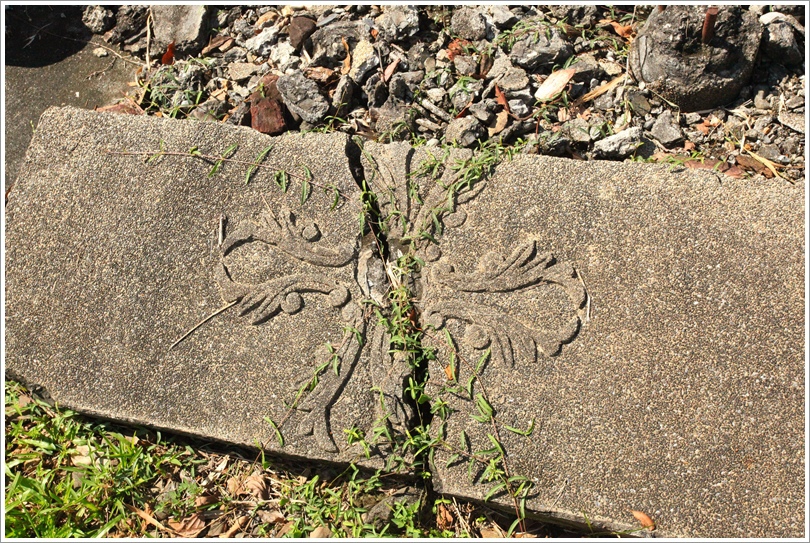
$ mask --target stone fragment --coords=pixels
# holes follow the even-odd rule
[[[287,108],[293,113],[308,123],[316,124],[323,120],[329,110],[329,105],[325,98],[320,94],[317,84],[304,76],[301,72],[296,72],[278,78],[277,87]]]
[[[115,26],[104,34],[104,40],[110,43],[118,44],[132,37],[137,35],[145,28],[148,15],[147,6],[142,6],[122,5],[118,9],[115,15]]]
[[[592,54],[586,53],[578,56],[577,61],[570,66],[575,70],[574,74],[571,79],[574,81],[588,83],[594,78],[601,79],[606,75],[600,64]]]
[[[339,117],[347,112],[351,110],[356,85],[348,74],[344,74],[339,80],[332,98],[332,106],[335,111],[335,115]]]
[[[115,22],[115,18],[112,11],[103,6],[91,5],[85,8],[82,18],[83,23],[95,34],[102,34],[111,28]]]
[[[232,63],[227,66],[228,72],[228,76],[232,81],[242,82],[248,79],[253,75],[259,72],[260,67],[258,65],[251,63]]]
[[[686,29],[701,29],[705,18],[705,6],[676,5],[661,11],[654,9],[631,46],[629,60],[630,69],[635,78],[653,91],[676,104],[685,112],[708,109],[733,101],[750,78],[760,42],[762,27],[754,14],[738,6],[727,6],[719,10],[715,27],[716,34],[708,44],[701,43],[701,32]]]
[[[289,41],[296,52],[300,50],[306,39],[310,37],[316,30],[316,22],[307,17],[294,17],[291,21],[288,27]]]
[[[466,55],[456,55],[453,60],[453,63],[457,74],[461,76],[472,76],[476,74],[478,70],[478,62],[473,57]]]
[[[683,134],[678,124],[671,111],[668,109],[658,116],[653,125],[651,131],[653,137],[666,147],[670,147],[683,140]]]
[[[501,30],[511,28],[518,20],[517,16],[509,9],[504,5],[493,5],[489,7],[489,12],[496,27]]]
[[[476,118],[472,116],[468,116],[452,120],[448,125],[445,132],[445,141],[457,143],[460,147],[469,148],[475,146],[478,141],[486,137],[486,132],[484,128]]]
[[[384,5],[382,14],[374,20],[381,38],[386,41],[397,41],[415,35],[419,30],[419,14],[415,6]]]
[[[379,66],[379,58],[375,51],[374,46],[369,40],[361,40],[354,48],[352,52],[352,60],[349,74],[356,83],[361,84],[369,72]]]
[[[588,122],[580,118],[575,118],[570,121],[564,123],[561,129],[562,134],[572,141],[582,143],[588,143],[591,141],[590,128]]]
[[[343,43],[344,39],[352,51],[358,42],[364,39],[368,39],[370,35],[368,27],[361,21],[346,21],[344,22],[336,22],[323,28],[319,28],[312,34],[311,39],[313,45],[312,66],[318,66],[335,67],[340,65],[346,57],[346,49]]]
[[[261,57],[265,57],[271,54],[274,46],[278,40],[279,29],[275,25],[262,30],[260,34],[256,35],[245,42],[245,46],[247,50],[256,55]]]
[[[527,36],[515,42],[510,53],[510,58],[512,62],[530,71],[534,71],[540,68],[549,67],[555,64],[565,62],[573,53],[573,47],[560,33],[556,28],[551,28],[546,31],[540,30],[531,33]]]
[[[494,119],[494,113],[489,105],[484,101],[473,103],[469,108],[470,113],[478,119],[485,124],[490,124]]]
[[[277,135],[287,131],[288,128],[284,117],[283,106],[276,100],[268,98],[260,98],[252,103],[250,107],[251,123],[251,127],[261,133],[271,135]]]
[[[285,41],[286,42],[280,42],[271,49],[269,56],[269,62],[276,66],[278,70],[284,73],[288,73],[291,70],[296,70],[302,65],[302,59],[294,54],[295,50],[291,44]]]
[[[801,65],[804,61],[804,48],[800,46],[796,35],[798,31],[793,27],[797,26],[801,27],[793,18],[777,12],[771,12],[760,17],[760,21],[764,26],[762,37],[762,53],[764,57],[772,61],[788,66]],[[788,17],[794,20],[789,21]]]
[[[625,158],[632,154],[641,145],[642,127],[632,127],[616,134],[598,141],[594,145],[593,149],[595,157],[618,159]]]
[[[462,7],[454,11],[451,20],[451,27],[453,31],[459,38],[471,41],[477,41],[485,38],[487,33],[486,24],[486,20],[480,8],[472,7]]]
[[[634,114],[640,116],[645,116],[651,112],[651,105],[645,96],[638,90],[634,88],[628,88],[624,95],[631,107]],[[698,122],[699,122],[700,118],[698,115]]]
[[[448,93],[452,103],[456,110],[460,111],[470,103],[481,91],[483,86],[483,82],[479,80],[458,82],[449,89]]]
[[[174,43],[176,54],[187,56],[195,56],[201,51],[207,38],[208,26],[208,11],[206,7],[201,5],[155,5],[150,8],[152,14],[153,40],[152,47],[164,51],[170,42]]]

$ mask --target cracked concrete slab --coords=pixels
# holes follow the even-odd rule
[[[377,208],[390,218],[382,232],[389,257],[417,242],[424,267],[410,280],[423,327],[422,345],[439,353],[428,369],[432,408],[445,401],[448,414],[443,430],[455,450],[435,453],[432,482],[439,492],[482,501],[493,484],[469,479],[467,464],[449,457],[491,448],[490,427],[474,421],[476,394],[490,398],[512,474],[526,475],[535,485],[526,505],[533,516],[613,530],[636,529],[630,510],[642,510],[657,522],[656,535],[699,537],[801,537],[804,524],[804,184],[755,183],[659,166],[521,156],[498,165],[493,176],[467,189],[455,182],[468,150],[446,155],[404,145],[355,144],[344,135],[290,134],[271,139],[246,128],[165,119],[108,115],[67,108],[45,112],[6,208],[6,374],[42,388],[59,404],[89,413],[247,445],[263,442],[272,453],[344,463],[362,456],[359,447],[348,445],[343,429],[369,429],[380,416],[380,392],[396,429],[412,424],[415,407],[404,399],[410,369],[363,299],[386,303],[385,270],[372,236],[362,236],[358,220],[363,210],[360,182],[375,192]],[[321,366],[318,383],[288,419],[285,406]],[[239,146],[214,176],[208,173],[231,143]],[[280,424],[287,443],[280,447],[265,416]],[[536,428],[530,438],[509,432],[504,425],[525,429],[533,419]],[[475,363],[486,353],[470,394],[465,389]],[[262,163],[246,183],[248,169],[270,147]],[[496,492],[493,502],[509,509],[509,497]],[[171,348],[187,331],[221,309],[216,315]],[[146,159],[161,148],[177,155]],[[385,449],[366,464],[379,466]],[[440,417],[435,416],[431,429],[439,435]]]

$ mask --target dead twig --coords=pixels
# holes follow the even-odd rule
[[[114,57],[109,65],[101,70],[95,71],[91,73],[87,76],[88,81],[89,80],[95,77],[102,75],[108,70],[112,68],[117,60],[118,59]]]
[[[221,307],[201,321],[193,327],[171,345],[168,350],[170,351],[204,324],[216,316],[233,306],[241,300],[241,297]]]

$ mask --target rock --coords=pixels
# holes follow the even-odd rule
[[[451,20],[451,27],[453,31],[459,38],[474,41],[480,40],[485,38],[487,33],[486,24],[486,20],[479,8],[473,7],[461,7],[454,10]]]
[[[489,125],[495,119],[494,108],[488,101],[481,101],[473,104],[468,108],[471,114],[483,123]]]
[[[573,46],[567,42],[556,28],[551,28],[546,30],[538,30],[515,42],[510,53],[510,58],[512,62],[530,71],[534,71],[540,68],[549,67],[555,64],[565,62],[573,53]]]
[[[457,74],[461,76],[472,76],[478,72],[478,62],[473,57],[466,55],[456,55],[453,60],[453,63]]]
[[[236,46],[229,49],[223,54],[222,60],[227,63],[238,62],[245,62],[247,59],[247,50],[241,47]]]
[[[419,30],[419,14],[417,10],[414,6],[383,5],[383,14],[375,19],[375,23],[379,33],[379,37],[385,41],[397,41],[415,35]]]
[[[448,125],[445,132],[445,141],[450,143],[455,142],[461,147],[470,148],[474,147],[478,141],[484,139],[487,134],[484,128],[475,117],[471,116],[464,117],[452,120]]]
[[[294,17],[291,21],[288,27],[289,41],[296,52],[300,50],[306,39],[310,37],[316,30],[316,22],[307,17]]]
[[[208,11],[206,7],[201,5],[153,5],[151,9],[153,30],[153,40],[152,47],[164,51],[170,42],[174,42],[176,55],[195,56],[201,51],[207,39],[208,25]]]
[[[376,108],[380,107],[388,100],[389,94],[387,85],[383,82],[380,73],[376,73],[369,77],[362,88],[367,97],[367,108]]]
[[[590,143],[591,140],[590,129],[588,122],[580,118],[575,118],[563,124],[560,131],[562,135],[573,142],[582,143]]]
[[[479,94],[483,86],[483,82],[479,80],[474,80],[472,81],[467,81],[457,82],[448,92],[452,103],[456,110],[460,112],[465,107]]]
[[[382,107],[370,109],[369,113],[374,121],[375,130],[381,135],[386,136],[388,140],[397,140],[407,137],[413,129],[414,125],[413,120],[413,111],[411,107],[405,104],[398,103],[389,98]]]
[[[251,128],[265,134],[276,135],[283,133],[288,129],[284,116],[282,105],[276,100],[268,98],[261,98],[250,105],[251,122]]]
[[[228,108],[227,102],[214,99],[209,99],[196,107],[190,112],[189,116],[200,121],[211,122],[218,122],[225,114]]]
[[[425,93],[427,97],[432,103],[437,104],[441,104],[448,93],[445,89],[436,87],[427,90]]]
[[[231,111],[230,116],[224,121],[228,124],[238,126],[250,126],[250,106],[249,102],[241,101],[238,106]]]
[[[792,110],[800,108],[804,106],[805,100],[803,95],[799,94],[800,95],[795,95],[791,97],[786,100],[785,105],[788,109]]]
[[[511,28],[518,20],[517,16],[509,9],[504,5],[493,5],[489,7],[489,12],[496,27],[501,30]]]
[[[799,24],[794,20],[789,22],[788,17],[780,13],[771,12],[760,17],[760,22],[764,24],[764,28],[762,36],[762,53],[764,57],[772,61],[777,62],[789,67],[804,64],[804,48],[800,46],[796,36],[798,32],[794,27]]]
[[[238,63],[232,63],[227,66],[228,76],[231,80],[238,82],[242,82],[259,72],[260,67],[258,65],[251,63],[245,63],[242,62]]]
[[[325,27],[317,29],[310,38],[313,44],[312,65],[317,66],[336,67],[340,65],[347,55],[343,42],[344,38],[352,50],[358,42],[370,36],[368,27],[361,21],[346,21],[344,22],[337,22]]]
[[[109,52],[105,49],[101,47],[98,47],[93,49],[92,54],[96,57],[100,58],[109,56]]]
[[[594,145],[593,152],[596,157],[607,158],[622,159],[631,155],[641,145],[642,127],[632,127],[614,135],[598,141]]]
[[[524,117],[528,115],[530,111],[528,106],[523,100],[517,99],[508,100],[509,109],[515,116],[520,117]]]
[[[145,29],[148,12],[146,6],[140,6],[122,5],[118,9],[115,15],[115,26],[104,34],[105,41],[115,44],[121,43]]]
[[[279,30],[275,25],[262,30],[261,33],[245,41],[245,48],[252,53],[260,57],[266,57],[272,53],[273,46],[275,45],[278,40]]]
[[[339,80],[332,98],[332,106],[335,111],[335,116],[339,117],[351,110],[354,93],[356,86],[354,82],[348,74],[344,74]]]
[[[651,135],[666,147],[670,147],[678,142],[683,140],[683,135],[680,128],[671,111],[667,109],[656,119],[651,130]]]
[[[278,78],[277,87],[287,108],[293,113],[308,123],[316,124],[323,120],[329,111],[329,105],[325,98],[320,94],[317,84],[304,76],[301,72],[295,72]]]
[[[519,67],[512,66],[510,62],[510,64],[503,73],[503,77],[498,81],[498,85],[501,90],[508,93],[509,92],[527,89],[529,85],[529,78],[525,70]],[[508,57],[504,57],[508,61]]]
[[[715,29],[716,34],[708,44],[702,44],[699,30],[686,33],[686,29],[701,29],[705,18],[705,6],[691,6],[675,5],[661,11],[654,9],[631,46],[629,61],[631,70],[636,79],[643,82],[652,90],[676,104],[685,112],[708,109],[728,103],[734,100],[751,75],[762,32],[760,23],[754,14],[737,6],[724,6],[719,12]]]
[[[294,54],[295,49],[289,42],[279,42],[276,46],[271,49],[268,61],[277,67],[276,68],[281,72],[286,73],[291,70],[296,70],[302,65],[302,59]]]
[[[422,492],[412,487],[405,487],[397,490],[391,495],[385,497],[369,509],[364,518],[364,522],[373,525],[377,530],[381,530],[391,522],[397,503],[400,507],[415,508],[422,498]]]
[[[349,74],[356,83],[361,84],[369,72],[379,66],[379,58],[372,43],[366,40],[361,40],[354,48],[352,52],[352,60]]]
[[[651,106],[649,102],[643,94],[635,88],[629,87],[625,93],[625,97],[630,105],[634,114],[641,116],[645,116],[651,112]]]
[[[587,83],[596,78],[601,79],[606,75],[597,59],[591,54],[586,53],[577,56],[577,61],[570,66],[575,70],[574,74],[571,79],[576,82],[582,82]]]
[[[560,5],[558,6],[550,5],[545,8],[559,21],[564,21],[570,24],[580,24],[587,27],[592,26],[596,23],[599,16],[597,6],[593,5],[573,6]]]
[[[105,7],[96,5],[97,6],[90,5],[85,8],[82,18],[82,20],[87,27],[95,34],[102,34],[111,28],[115,22],[115,18],[113,12]]]

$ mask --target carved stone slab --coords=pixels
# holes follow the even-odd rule
[[[528,438],[499,429],[513,473],[529,476],[536,486],[526,508],[546,516],[613,529],[639,528],[629,510],[641,510],[657,521],[659,535],[702,537],[802,536],[804,523],[804,273],[803,186],[740,181],[646,165],[589,162],[522,156],[502,164],[477,196],[461,206],[467,219],[445,230],[439,241],[441,257],[423,270],[423,323],[437,327],[423,341],[441,352],[430,370],[431,392],[436,395],[447,382],[447,331],[463,361],[455,363],[462,386],[488,348],[491,352],[473,386],[473,395],[486,391],[499,422],[524,430],[535,419],[535,432]],[[447,421],[446,438],[458,447],[461,430],[467,433],[470,451],[490,449],[492,427],[472,420],[476,405],[462,394],[442,395],[454,412]],[[435,455],[434,485],[440,492],[482,499],[494,485],[480,483],[481,468],[472,469],[478,484],[471,484],[465,461],[447,464],[450,452]],[[500,492],[495,501],[511,509],[509,497]]]
[[[346,135],[290,135],[271,139],[253,131],[202,123],[102,114],[67,108],[48,110],[43,116],[6,210],[6,374],[40,386],[59,404],[95,414],[248,445],[263,443],[275,451],[279,445],[266,417],[283,424],[284,453],[318,459],[354,459],[342,429],[369,426],[375,409],[368,361],[358,342],[367,336],[360,303],[363,294],[355,279],[360,243],[360,194],[347,159]],[[164,156],[147,164],[147,156],[123,156],[112,152],[191,151],[218,156],[233,144],[239,145],[228,161],[209,178],[214,161],[184,156]],[[330,362],[313,391],[302,395],[298,410],[287,417],[286,407],[323,362]],[[261,163],[274,168],[257,168],[246,185],[248,168],[267,147],[272,147]],[[176,345],[171,346],[195,325],[227,305],[231,305]],[[288,171],[287,192],[282,192],[273,171]],[[311,173],[305,203],[300,203],[307,168]]]

